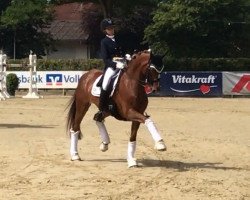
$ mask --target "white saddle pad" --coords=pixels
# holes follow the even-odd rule
[[[101,92],[101,87],[97,87],[97,83],[98,83],[102,75],[100,75],[95,81],[93,85],[91,90],[91,94],[94,96],[99,97]],[[119,72],[112,77],[112,79],[116,79],[113,81],[112,90],[110,96],[110,98],[113,94],[117,84],[119,76],[120,76],[121,70]],[[112,80],[111,83],[112,85]]]

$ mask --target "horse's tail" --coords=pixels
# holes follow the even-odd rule
[[[69,109],[67,117],[66,128],[67,134],[71,135],[70,134],[70,129],[73,127],[75,119],[76,109],[76,95],[74,94],[70,100],[66,108],[66,109],[70,108]],[[80,130],[79,139],[83,138],[82,137],[82,134]]]

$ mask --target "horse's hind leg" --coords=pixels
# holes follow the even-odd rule
[[[70,151],[71,159],[72,161],[77,160],[81,160],[79,154],[78,155],[78,150],[77,146],[78,144],[78,139],[81,138],[81,134],[80,125],[82,120],[89,108],[91,104],[89,103],[84,104],[86,105],[81,105],[81,103],[76,103],[76,108],[75,119],[73,125],[73,127],[71,127],[70,134],[71,143],[70,144]]]
[[[139,128],[140,124],[139,122],[135,121],[133,121],[131,126],[131,130],[130,141],[128,143],[127,157],[128,167],[136,167],[137,165],[137,164],[136,160],[134,156],[136,149],[136,142],[137,132]]]
[[[102,122],[96,121],[96,124],[99,130],[99,132],[102,142],[100,146],[100,150],[104,152],[108,150],[108,144],[110,143],[110,139],[108,134],[104,123]]]

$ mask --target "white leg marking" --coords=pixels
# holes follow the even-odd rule
[[[155,149],[157,149],[159,151],[164,151],[166,150],[166,146],[162,138],[153,121],[149,118],[146,121],[145,119],[145,124],[147,127],[152,137],[155,142]]]
[[[70,140],[71,138],[70,147],[70,151],[71,159],[72,161],[77,160],[81,160],[78,154],[78,149],[77,147],[78,143],[78,139],[79,131],[75,132],[71,129],[70,132]]]
[[[136,157],[135,159],[134,156],[136,148],[136,141],[132,142],[129,142],[128,144],[127,159],[129,169],[131,167],[133,167],[138,166],[136,161]]]

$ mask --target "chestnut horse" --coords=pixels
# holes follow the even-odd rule
[[[122,71],[111,100],[115,106],[115,112],[106,112],[105,117],[112,115],[119,120],[132,121],[130,138],[128,144],[127,157],[128,167],[133,167],[138,165],[134,156],[136,148],[136,138],[138,129],[141,123],[145,124],[155,142],[155,149],[159,151],[166,151],[166,146],[155,125],[151,118],[148,115],[144,114],[148,104],[148,98],[144,88],[145,84],[150,83],[155,90],[159,85],[158,77],[160,72],[153,64],[152,54],[148,51],[143,51],[133,55],[131,60],[127,62],[127,66]],[[95,81],[102,73],[102,71],[93,69],[82,75],[74,94],[69,104],[70,108],[68,113],[67,122],[67,130],[69,131],[71,140],[70,152],[71,156],[71,160],[80,160],[77,147],[78,139],[81,139],[80,123],[93,102],[97,107],[99,103],[99,97],[94,96],[91,94],[91,90]],[[110,142],[109,136],[106,129],[104,122],[97,122],[96,120],[102,142],[100,146],[100,151],[106,151]]]

